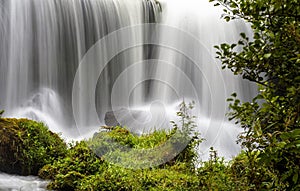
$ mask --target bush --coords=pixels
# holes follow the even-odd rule
[[[0,118],[0,171],[16,174],[23,175],[37,175],[39,169],[43,167],[44,165],[52,163],[56,159],[64,156],[66,152],[67,148],[66,144],[63,141],[57,134],[50,132],[46,126],[42,123],[26,119],[20,119]]]
[[[231,70],[234,74],[239,75],[248,80],[257,83],[259,87],[258,95],[250,102],[241,102],[237,99],[235,94],[229,100],[231,109],[230,117],[245,128],[246,132],[240,136],[240,141],[246,150],[246,156],[249,163],[245,168],[250,170],[248,176],[249,183],[259,190],[266,186],[270,189],[279,190],[299,190],[300,186],[300,117],[299,113],[300,103],[300,45],[300,8],[298,0],[280,1],[282,0],[258,0],[254,1],[248,0],[209,0],[215,2],[215,6],[223,5],[225,7],[223,17],[228,21],[235,19],[243,19],[251,25],[253,32],[253,36],[249,38],[245,33],[241,33],[241,38],[236,44],[223,44],[216,46],[217,50],[217,57],[221,60],[223,67]],[[266,179],[270,174],[273,178]]]
[[[190,111],[193,109],[193,103],[187,104],[183,103],[180,104],[180,111],[176,113],[180,118],[180,126],[173,122],[174,129],[170,131],[162,130],[140,136],[132,134],[126,128],[120,127],[115,127],[112,131],[106,132],[98,132],[88,143],[90,147],[96,154],[113,163],[128,168],[145,168],[158,166],[162,167],[165,165],[171,165],[177,162],[182,162],[186,163],[190,170],[195,169],[194,159],[196,159],[197,155],[195,148],[202,140],[197,133],[193,132],[196,126],[194,120],[195,117],[191,115]]]
[[[56,161],[52,164],[45,165],[39,172],[39,176],[44,179],[54,180],[48,185],[48,189],[63,190],[75,190],[80,180],[87,176],[100,172],[104,165],[102,165],[103,161],[94,154],[90,149],[85,142],[78,142],[75,146],[68,150],[65,158],[62,158]]]
[[[129,190],[127,191],[136,190],[195,190],[198,185],[198,179],[194,172],[189,172],[183,163],[176,163],[176,165],[170,166],[164,166],[163,168],[141,169],[130,169],[121,167],[102,160],[95,155],[89,148],[85,142],[81,142],[69,150],[69,153],[66,158],[58,160],[51,165],[47,165],[42,168],[39,173],[40,178],[51,179],[52,181],[48,186],[49,189],[70,191],[71,190]]]
[[[141,190],[139,191],[148,190],[197,190],[198,184],[198,180],[196,175],[192,173],[184,173],[170,168],[160,169],[142,169],[136,170],[121,168],[115,166],[111,166],[111,167],[102,173],[93,176],[87,177],[83,180],[81,185],[78,188],[78,190],[129,190],[127,191],[136,190]]]
[[[41,178],[53,180],[48,186],[49,189],[62,190],[181,190],[185,189],[195,190],[198,185],[198,179],[195,172],[194,159],[196,152],[194,149],[201,140],[197,135],[193,135],[192,131],[194,127],[193,117],[189,115],[188,110],[192,108],[182,103],[181,109],[178,113],[182,120],[182,128],[174,124],[175,128],[171,131],[162,130],[140,136],[135,135],[129,132],[126,128],[120,127],[113,128],[109,131],[101,131],[95,134],[94,137],[85,142],[80,142],[70,149],[65,158],[57,160],[52,164],[46,165],[40,170],[39,175]],[[182,140],[188,144],[182,152],[178,153],[177,147],[182,145]],[[171,137],[172,140],[166,143]],[[172,160],[167,160],[170,156]]]
[[[115,129],[109,132],[100,132],[90,140],[87,142],[90,147],[97,155],[114,164],[128,168],[143,168],[147,167],[152,164],[155,166],[157,164],[163,163],[162,161],[167,154],[172,152],[172,148],[170,144],[164,144],[168,139],[170,135],[165,131],[156,131],[150,134],[146,135],[139,136],[131,134],[127,129],[120,127],[116,127]]]
[[[43,167],[39,172],[39,176],[44,179],[49,179],[53,181],[48,185],[48,189],[63,190],[137,190],[154,189],[159,187],[163,190],[173,190],[177,188],[177,190],[183,189],[188,184],[196,184],[197,177],[193,175],[187,159],[183,160],[176,160],[171,163],[167,163],[157,167],[142,169],[138,168],[134,169],[130,168],[130,164],[139,165],[143,165],[145,161],[141,161],[133,157],[133,152],[126,152],[118,150],[113,150],[115,144],[131,145],[132,148],[139,148],[143,149],[156,147],[168,139],[170,135],[165,131],[157,131],[152,134],[137,136],[132,134],[124,128],[118,127],[108,132],[100,132],[92,139],[86,142],[83,141],[78,143],[69,150],[65,158],[57,160],[53,164],[49,164]],[[104,160],[103,157],[118,157],[124,159],[121,167],[119,163],[114,164],[109,160]],[[91,146],[98,148],[102,152],[102,156],[96,154],[92,151]],[[165,152],[161,151],[160,155],[152,156],[158,158],[163,157]],[[166,147],[168,150],[172,147]],[[127,166],[123,166],[125,163]],[[188,156],[193,156],[189,154]]]

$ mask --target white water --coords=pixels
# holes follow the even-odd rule
[[[222,11],[222,7],[215,7],[207,1],[191,0],[182,1],[180,0],[171,0],[173,1],[162,0],[163,9],[162,22],[168,25],[173,26],[188,33],[196,38],[201,44],[199,49],[196,43],[187,43],[186,38],[171,37],[176,39],[177,43],[184,47],[183,49],[190,53],[189,57],[198,58],[199,62],[190,65],[186,58],[176,52],[168,49],[160,51],[159,59],[171,63],[179,68],[191,79],[193,86],[184,87],[186,83],[182,83],[183,75],[175,71],[165,76],[163,67],[157,69],[156,73],[160,73],[175,83],[179,84],[176,90],[181,89],[185,92],[193,92],[192,87],[196,89],[196,97],[189,97],[190,99],[195,100],[198,104],[196,108],[198,115],[198,128],[202,135],[206,140],[200,146],[200,152],[203,158],[208,158],[208,149],[212,146],[217,150],[219,155],[229,159],[240,151],[240,146],[236,144],[237,136],[243,130],[227,120],[226,114],[228,111],[228,106],[225,100],[235,91],[243,101],[251,99],[256,92],[256,86],[245,81],[239,77],[232,75],[231,71],[222,70],[219,61],[215,59],[215,50],[213,46],[226,42],[231,43],[237,42],[239,38],[239,33],[244,32],[251,35],[250,27],[241,20],[233,21],[229,23],[221,19]],[[164,88],[157,91],[159,92],[163,91],[164,99],[167,100],[172,96],[172,92],[168,88]],[[172,34],[164,33],[161,38],[167,38]],[[192,94],[182,95],[189,96]]]
[[[1,175],[0,173],[0,190],[3,191],[44,191],[48,182],[46,181],[44,181],[33,176],[26,176],[28,177],[20,176],[10,175],[2,173]]]
[[[178,103],[184,99],[196,101],[195,115],[197,113],[199,130],[206,140],[200,147],[203,158],[207,157],[207,149],[213,145],[223,157],[229,158],[237,153],[240,149],[235,143],[236,137],[241,130],[226,120],[227,105],[226,100],[232,92],[237,92],[241,99],[250,99],[255,92],[255,88],[227,71],[221,71],[221,65],[215,58],[214,45],[226,42],[233,42],[237,40],[240,32],[250,33],[249,27],[241,21],[227,23],[221,19],[222,10],[203,0],[161,0],[162,14],[159,5],[153,1],[143,0],[71,0],[61,1],[43,0],[0,0],[0,109],[4,109],[6,117],[26,117],[45,122],[51,130],[62,133],[65,139],[77,139],[91,135],[102,124],[105,112],[125,108],[131,110],[138,110],[141,114],[134,116],[129,112],[116,116],[122,125],[126,125],[138,134],[153,128],[165,128],[174,118]],[[94,46],[99,40],[112,32],[125,27],[149,23],[160,22],[165,27],[137,27],[117,37],[100,49]],[[86,61],[88,53],[96,52],[94,66],[85,71],[77,71],[78,66]],[[140,46],[126,48],[116,55],[110,55],[124,45],[129,39]],[[138,42],[148,42],[151,38],[157,46],[141,46]],[[112,58],[106,65],[100,60]],[[93,67],[102,67],[99,74]],[[172,47],[165,46],[167,41]],[[99,60],[97,55],[101,55]]]

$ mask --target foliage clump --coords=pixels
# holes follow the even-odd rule
[[[180,111],[177,114],[181,119],[178,124],[173,123],[175,128],[171,131],[158,131],[140,136],[134,135],[130,131],[123,127],[117,127],[113,128],[109,131],[101,131],[95,134],[93,138],[87,141],[80,142],[68,150],[66,157],[45,166],[38,172],[41,178],[52,180],[47,188],[55,190],[66,190],[70,191],[75,190],[136,190],[140,191],[147,190],[163,190],[167,191],[180,190],[188,190],[192,191],[197,190],[252,190],[251,186],[242,175],[246,170],[250,170],[248,160],[243,160],[245,155],[242,154],[232,161],[227,162],[217,156],[217,152],[211,149],[211,158],[207,161],[198,163],[197,160],[196,146],[203,140],[198,135],[193,133],[194,127],[193,117],[189,112],[193,105],[182,103]],[[188,141],[186,147],[169,161],[160,164],[160,165],[143,168],[142,162],[135,158],[133,150],[126,150],[127,148],[144,150],[156,148],[172,138],[168,146],[154,157],[159,158],[163,158],[166,152],[173,152],[174,147],[177,147],[181,141]],[[119,161],[113,161],[108,157],[113,157]],[[138,168],[132,168],[132,165],[137,165]],[[143,156],[140,157],[144,159],[150,159]]]
[[[177,163],[172,166],[167,166],[154,168],[140,169],[132,169],[121,167],[104,160],[96,155],[94,153],[85,142],[80,142],[73,146],[69,151],[66,157],[57,161],[50,165],[45,166],[40,170],[39,175],[42,178],[52,180],[48,186],[49,189],[70,191],[73,190],[118,190],[164,190],[195,190],[198,184],[198,179],[194,172],[189,172],[183,163]]]
[[[145,134],[140,136],[130,133],[130,131],[123,127],[115,127],[114,130],[107,132],[103,131],[98,133],[91,139],[87,142],[92,150],[98,155],[111,162],[120,166],[120,165],[127,168],[147,168],[157,166],[171,165],[177,162],[184,162],[191,170],[195,169],[194,159],[198,156],[195,148],[202,140],[196,132],[194,131],[196,126],[194,120],[195,117],[191,115],[191,110],[193,107],[193,103],[187,104],[183,103],[180,104],[180,111],[176,113],[180,118],[178,126],[174,121],[173,124],[174,128],[170,131],[164,130],[159,130],[155,131],[150,134]]]
[[[245,133],[241,135],[239,140],[246,150],[243,157],[250,164],[243,167],[248,183],[255,189],[262,190],[260,189],[295,190],[300,189],[300,93],[300,8],[298,0],[291,0],[287,1],[279,0],[209,0],[215,2],[216,6],[222,5],[225,7],[224,12],[224,18],[228,21],[235,19],[243,19],[252,25],[253,37],[247,37],[245,33],[241,33],[241,39],[235,44],[223,44],[216,46],[217,50],[217,57],[222,61],[223,67],[230,69],[233,73],[258,84],[260,92],[251,102],[242,103],[237,98],[235,93],[231,99],[231,112],[230,117],[246,129]]]
[[[84,141],[78,143],[67,151],[65,157],[58,160],[51,164],[45,165],[39,172],[39,176],[44,179],[53,180],[48,186],[49,189],[60,190],[74,190],[83,178],[87,176],[95,174],[102,171],[103,165],[103,161],[94,154],[90,149]]]
[[[63,141],[57,134],[50,132],[46,126],[42,123],[26,119],[0,118],[0,171],[10,173],[24,175],[37,175],[39,169],[43,167],[46,164],[52,163],[56,159],[65,155],[67,148],[66,144]]]
[[[181,107],[187,107],[185,109],[181,109],[178,115],[186,120],[181,120],[181,124],[175,127],[172,131],[160,130],[152,133],[139,136],[133,134],[124,127],[116,127],[109,131],[101,131],[95,134],[94,137],[87,141],[78,143],[69,150],[65,158],[56,161],[52,164],[44,166],[39,172],[39,176],[43,178],[52,180],[47,188],[59,190],[159,190],[178,190],[187,189],[194,190],[198,185],[198,179],[195,175],[194,157],[196,156],[195,146],[201,141],[198,135],[194,135],[192,132],[194,125],[193,119],[187,111],[193,107],[182,104]],[[187,141],[185,147],[182,152],[178,152],[175,147],[179,146],[182,141]],[[164,144],[171,138],[174,138],[168,144]],[[165,159],[166,156],[171,157],[170,161]],[[149,166],[151,162],[155,164]]]
[[[48,187],[49,189],[62,190],[140,190],[155,189],[166,190],[183,189],[188,185],[192,185],[197,186],[197,178],[194,174],[188,167],[187,163],[175,160],[172,164],[167,163],[153,168],[126,168],[129,166],[120,166],[120,163],[115,164],[110,161],[105,160],[100,156],[95,154],[88,143],[83,141],[78,143],[69,150],[65,158],[57,160],[52,164],[46,165],[40,170],[39,175],[42,178],[52,180]],[[138,160],[131,160],[132,155],[131,153],[127,154],[118,150],[110,150],[116,147],[109,147],[115,142],[106,142],[112,140],[114,137],[114,141],[119,140],[119,144],[129,144],[135,148],[153,148],[168,138],[169,134],[164,131],[158,131],[151,134],[139,137],[130,133],[129,131],[120,127],[118,127],[108,132],[101,132],[95,136],[101,137],[101,144],[99,144],[99,138],[96,143],[99,148],[101,146],[102,152],[105,147],[109,148],[105,151],[111,156],[117,156],[117,154],[121,154],[119,157],[129,163],[138,163]],[[154,156],[156,157],[163,157],[162,156]],[[188,159],[183,160],[188,162]],[[95,143],[95,140],[91,141]]]

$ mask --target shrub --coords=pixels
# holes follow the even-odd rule
[[[90,149],[84,141],[78,143],[73,147],[69,149],[65,157],[60,159],[56,161],[52,164],[45,165],[39,172],[39,176],[44,179],[48,179],[53,180],[48,186],[49,189],[68,190],[74,190],[77,186],[78,182],[83,178],[87,176],[92,175],[98,172],[101,172],[101,170],[104,166],[102,165],[103,161],[94,154]]]
[[[97,141],[91,139],[90,142],[80,142],[70,149],[65,157],[43,167],[38,173],[41,178],[53,180],[48,186],[49,189],[62,190],[140,190],[160,188],[160,190],[179,190],[190,184],[196,186],[197,178],[190,170],[188,163],[181,161],[176,161],[156,167],[143,169],[136,169],[126,168],[117,164],[110,163],[111,161],[106,161],[100,156],[95,154],[90,147],[92,143],[97,144],[98,149],[107,151],[106,155],[113,157],[118,156],[124,160],[124,164],[130,164],[143,163],[143,161],[131,160],[132,153],[120,152],[120,150],[111,150],[115,147],[108,147],[109,144],[114,144],[117,139],[121,144],[128,144],[135,148],[151,148],[155,147],[168,139],[169,134],[164,131],[158,131],[148,135],[140,136],[133,135],[124,128],[118,127],[109,132],[101,132],[96,135]],[[160,156],[152,156],[158,158],[164,156],[163,150]],[[114,142],[108,142],[111,138],[114,138]],[[105,150],[106,147],[110,149]]]
[[[231,109],[230,117],[245,128],[246,132],[240,136],[240,141],[246,150],[246,156],[249,161],[249,166],[244,167],[251,169],[248,180],[257,189],[262,189],[267,184],[269,189],[282,190],[299,190],[300,186],[300,117],[299,113],[300,103],[300,53],[300,8],[298,0],[280,1],[282,0],[258,0],[254,1],[248,0],[209,0],[215,2],[215,6],[224,5],[224,11],[223,17],[228,21],[235,19],[243,19],[251,25],[253,33],[252,37],[247,37],[245,33],[241,33],[241,38],[236,44],[223,44],[216,46],[217,50],[217,57],[221,60],[223,67],[231,70],[234,74],[239,75],[248,80],[257,83],[259,87],[258,95],[250,102],[243,103],[239,101],[234,93],[230,105]],[[274,178],[267,180],[270,172]],[[263,171],[261,167],[267,168]]]
[[[174,129],[170,131],[163,130],[155,131],[152,133],[139,136],[130,133],[126,128],[120,127],[115,127],[112,131],[106,132],[98,132],[92,139],[88,141],[89,145],[96,154],[113,163],[128,168],[144,168],[153,167],[158,165],[162,166],[175,164],[177,162],[182,162],[186,163],[190,170],[195,169],[194,159],[198,156],[195,148],[202,140],[197,133],[193,132],[196,126],[194,120],[195,117],[191,115],[191,109],[193,109],[193,103],[187,104],[183,102],[180,105],[180,111],[176,113],[180,118],[179,125],[173,122]]]
[[[109,131],[101,131],[95,134],[94,137],[85,142],[80,142],[70,149],[65,158],[57,160],[52,164],[46,165],[40,170],[39,175],[41,178],[53,180],[48,186],[49,189],[62,190],[184,190],[195,190],[198,185],[198,179],[195,173],[194,158],[196,155],[194,148],[201,140],[192,131],[194,127],[193,117],[188,112],[193,106],[182,104],[180,112],[177,113],[181,118],[181,127],[174,124],[175,128],[171,131],[167,131],[163,130],[139,136],[133,134],[123,127],[117,127],[113,128]],[[177,148],[181,143],[182,146],[182,141],[187,141],[188,145],[181,153],[178,153]],[[165,159],[171,156],[171,162]],[[172,137],[172,141],[166,142]],[[151,162],[153,166],[148,167]]]

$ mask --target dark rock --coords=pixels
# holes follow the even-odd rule
[[[122,109],[114,111],[110,111],[106,112],[104,120],[105,121],[105,125],[110,126],[118,126],[122,125],[118,122],[116,115],[117,116],[121,113],[128,113],[129,111],[128,109],[122,108]]]

